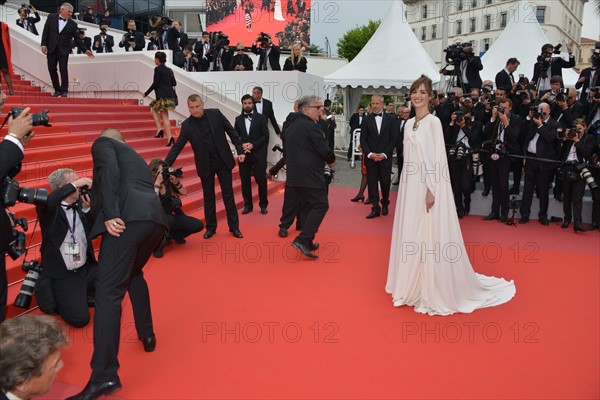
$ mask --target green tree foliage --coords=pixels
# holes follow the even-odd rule
[[[369,20],[368,24],[351,29],[344,34],[337,44],[338,50],[338,55],[351,61],[356,57],[370,39],[379,26],[381,22],[380,20],[376,21]]]

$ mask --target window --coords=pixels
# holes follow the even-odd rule
[[[503,12],[502,14],[501,12],[501,17],[500,26],[501,28],[505,28],[507,24],[507,12]]]
[[[485,38],[483,41],[483,50],[485,51],[489,50],[490,46],[490,40],[489,38]]]
[[[462,21],[460,20],[456,22],[456,35],[461,35],[462,33]]]
[[[492,4],[492,0],[486,0],[486,5],[488,5]]]
[[[458,11],[462,11],[463,9],[463,0],[458,0],[457,9]]]
[[[491,28],[491,15],[486,15],[485,18],[484,29],[486,30],[490,30]]]
[[[427,5],[423,5],[422,8],[422,18],[425,19],[427,18]]]
[[[545,17],[546,7],[537,7],[536,12],[536,17],[539,23],[541,24],[545,23]]]
[[[472,33],[476,31],[476,18],[471,18],[470,21],[470,32]]]
[[[477,2],[479,1],[475,0],[472,0],[472,8],[476,8],[477,6]]]
[[[426,40],[426,27],[422,27],[421,30],[421,40]]]
[[[437,37],[437,25],[433,25],[432,28],[431,33],[431,37],[432,39],[436,39]]]

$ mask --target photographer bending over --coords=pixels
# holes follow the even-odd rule
[[[166,214],[169,225],[168,233],[165,237],[169,236],[178,244],[186,244],[185,238],[194,233],[202,231],[204,225],[201,220],[186,215],[181,208],[182,204],[180,197],[187,195],[187,190],[180,180],[181,176],[181,170],[174,170],[168,167],[166,163],[161,159],[153,159],[149,164],[154,180],[154,184],[155,190],[159,197],[163,208]],[[161,258],[163,254],[162,250],[167,243],[167,239],[163,239],[154,253],[155,258]]]

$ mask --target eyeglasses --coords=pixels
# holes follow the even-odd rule
[[[245,50],[243,49],[235,49],[239,52],[243,52]]]

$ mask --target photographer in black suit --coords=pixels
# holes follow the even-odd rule
[[[83,391],[69,399],[92,399],[118,391],[121,385],[117,372],[119,365],[117,356],[120,341],[122,302],[127,291],[131,301],[137,334],[146,352],[155,351],[156,341],[152,319],[148,286],[142,270],[162,237],[168,224],[159,199],[154,190],[151,173],[142,157],[126,144],[121,131],[108,127],[94,142],[91,149],[94,166],[92,211],[95,221],[89,237],[102,235],[96,283],[96,307],[94,317],[94,350],[91,362],[92,376]]]
[[[87,48],[79,36],[77,23],[71,19],[73,11],[73,6],[68,3],[63,3],[60,8],[58,13],[51,14],[47,17],[42,34],[41,47],[42,53],[47,56],[48,69],[55,92],[52,97],[68,97],[68,87],[69,83],[68,72],[68,61],[71,50],[71,40],[75,41],[77,47],[90,58],[94,57],[93,53]],[[60,82],[57,71],[57,65],[60,72]]]
[[[113,36],[108,34],[107,33],[108,25],[100,25],[100,34],[95,36],[94,37],[92,49],[96,51],[96,53],[113,53],[114,40]]]
[[[8,133],[0,143],[0,179],[3,181],[15,167],[19,166],[23,157],[24,147],[34,135],[32,131],[32,118],[28,115],[30,108],[25,108],[16,118],[10,117],[8,120]],[[7,282],[5,258],[5,252],[9,244],[13,241],[12,226],[11,222],[6,212],[6,208],[4,204],[0,202],[0,322],[4,320],[4,316],[7,303]],[[6,95],[0,91],[0,114],[6,99]]]
[[[79,178],[73,169],[57,169],[47,177],[51,189],[46,206],[37,206],[36,210],[42,234],[41,254],[43,267],[41,277],[47,283],[49,298],[43,297],[36,291],[39,306],[44,312],[58,313],[66,323],[75,327],[83,327],[89,322],[88,297],[93,297],[97,263],[89,234],[93,223],[91,216],[89,194],[80,196],[80,189],[85,186],[89,189],[92,185],[92,178]]]
[[[86,36],[86,28],[78,28],[78,33],[85,46],[88,50],[92,50],[92,38]],[[78,54],[84,54],[84,51],[81,50],[83,49],[77,48],[77,55]],[[72,41],[72,48],[76,48],[76,44]]]
[[[172,22],[171,26],[168,31],[167,36],[167,43],[168,49],[173,50],[173,64],[179,67],[184,67],[184,58],[183,49],[187,46],[188,40],[188,35],[182,31],[181,23],[176,20]]]
[[[228,70],[235,71],[253,71],[253,61],[248,55],[244,53],[245,48],[243,43],[241,42],[236,45],[236,53],[232,58],[231,63]]]
[[[215,174],[218,178],[227,214],[227,220],[230,232],[237,238],[244,238],[239,229],[239,219],[235,203],[232,182],[232,171],[235,165],[235,161],[225,134],[227,134],[237,151],[239,162],[243,163],[245,159],[245,154],[238,134],[219,109],[204,109],[204,103],[199,95],[194,94],[188,97],[187,104],[191,115],[182,123],[180,135],[166,157],[165,162],[171,167],[189,140],[193,150],[196,168],[201,181],[203,190],[204,211],[206,220],[206,230],[203,238],[208,239],[215,235],[217,226],[215,186]]]
[[[383,97],[380,95],[373,95],[371,99],[372,112],[363,120],[361,127],[360,143],[364,154],[366,155],[365,164],[367,170],[368,188],[369,198],[372,203],[372,212],[365,218],[370,219],[388,214],[389,197],[391,181],[392,159],[393,150],[397,144],[397,128],[395,115],[383,113]],[[381,208],[379,204],[380,199],[378,186],[381,185]]]
[[[574,41],[570,40],[567,45],[567,49],[569,54],[569,61],[564,60],[562,57],[554,57],[553,54],[555,49],[553,45],[549,43],[542,45],[541,54],[538,58],[538,60],[534,65],[533,77],[530,84],[536,85],[538,92],[542,92],[550,89],[550,78],[556,75],[560,76],[562,79],[562,69],[567,68],[571,68],[575,66],[575,59],[573,53]]]
[[[263,98],[263,91],[262,87],[257,86],[252,89],[252,97],[254,101],[254,107],[255,111],[265,116],[271,123],[277,135],[281,137],[281,130],[277,122],[274,112],[273,108],[273,104],[270,100]]]
[[[322,130],[316,122],[322,112],[323,106],[321,99],[315,96],[304,96],[298,101],[299,117],[286,131],[285,150],[287,165],[287,172],[286,191],[291,190],[301,208],[301,218],[302,228],[300,233],[291,244],[307,257],[314,259],[319,257],[310,251],[318,250],[318,244],[313,241],[316,233],[329,207],[326,183],[324,174],[326,162],[332,168],[335,164],[335,155],[328,145]]]
[[[247,214],[253,210],[251,178],[253,175],[258,186],[259,202],[259,206],[261,210],[261,214],[266,214],[268,210],[266,167],[267,167],[267,149],[269,136],[266,117],[258,113],[253,110],[254,103],[251,95],[247,94],[241,98],[243,111],[242,114],[236,117],[234,127],[240,138],[245,156],[245,160],[239,164],[242,187],[242,193],[244,200],[244,208],[241,214]]]
[[[533,198],[534,189],[538,189],[540,208],[539,215],[539,222],[543,225],[547,226],[549,222],[547,213],[549,201],[549,189],[550,179],[555,166],[553,162],[537,160],[539,158],[550,160],[557,160],[557,156],[555,143],[557,136],[558,123],[550,117],[550,107],[548,103],[543,102],[538,106],[531,110],[528,118],[529,122],[529,130],[524,145],[524,154],[528,157],[525,164],[525,173],[524,188],[520,212],[521,216],[519,223],[524,224],[529,222],[530,210]]]
[[[253,43],[251,50],[255,54],[259,55],[259,59],[257,67],[257,71],[281,71],[280,60],[280,50],[278,46],[274,45],[270,35],[263,33],[262,32],[257,41]],[[257,42],[260,42],[260,49],[257,45]]]
[[[579,78],[575,85],[575,89],[582,89],[580,98],[582,102],[591,101],[591,98],[588,98],[590,88],[596,87],[600,86],[600,42],[596,42],[595,47],[592,52],[591,59],[590,57],[591,66],[582,70]]]
[[[479,73],[483,68],[483,67],[480,57],[474,55],[472,44],[468,42],[462,44],[462,50],[465,58],[456,59],[454,66],[454,70],[450,71],[446,71],[446,67],[442,68],[439,72],[445,75],[455,75],[457,78],[456,86],[461,87],[465,92],[469,92],[473,88],[481,89],[482,85],[482,80]]]
[[[126,52],[135,51],[140,51],[144,50],[145,46],[145,38],[143,33],[136,30],[136,24],[134,20],[127,20],[127,32],[123,36],[119,43],[119,47],[124,48]]]
[[[505,90],[508,93],[510,93],[517,81],[515,79],[513,74],[521,63],[514,57],[507,60],[505,68],[497,73],[495,79],[496,88]]]
[[[20,18],[16,20],[16,24],[22,28],[34,34],[35,35],[39,35],[35,24],[41,21],[39,14],[33,5],[29,4],[27,8],[22,6],[18,11],[19,17]],[[33,12],[34,16],[30,16],[31,12]]]

